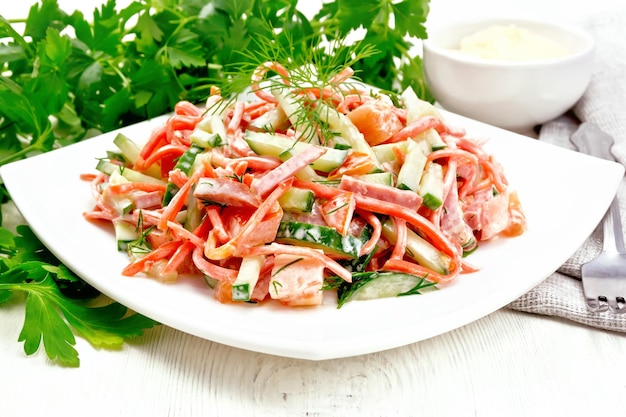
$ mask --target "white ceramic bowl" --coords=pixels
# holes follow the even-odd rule
[[[527,131],[564,113],[580,99],[588,85],[593,71],[594,40],[589,34],[574,26],[540,21],[505,18],[487,18],[480,20],[470,20],[447,24],[430,31],[428,39],[423,42],[423,61],[425,81],[439,104],[447,110],[499,127],[516,131]],[[521,28],[525,28],[536,34],[553,40],[568,50],[568,54],[560,57],[518,61],[488,59],[463,54],[458,51],[461,38],[493,25],[511,25]]]

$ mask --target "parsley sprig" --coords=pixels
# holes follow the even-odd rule
[[[97,348],[119,349],[127,338],[141,335],[144,329],[150,328],[158,323],[143,316],[129,312],[125,306],[115,302],[103,303],[100,296],[98,304],[91,301],[97,293],[77,277],[51,254],[32,232],[28,226],[19,225],[15,236],[6,229],[0,229],[0,253],[6,256],[0,258],[0,305],[19,294],[26,294],[24,323],[18,340],[24,343],[24,352],[29,355],[37,352],[42,343],[47,356],[52,360],[64,366],[73,367],[79,366],[78,353],[74,347],[76,342],[74,332]]]
[[[137,0],[119,11],[114,0],[108,0],[88,18],[78,11],[68,13],[60,9],[56,0],[42,0],[31,7],[21,34],[14,27],[14,23],[0,17],[0,165],[34,154],[40,153],[133,123],[169,112],[180,99],[203,103],[213,82],[239,67],[242,56],[254,56],[259,39],[273,39],[279,34],[277,42],[297,58],[320,43],[320,37],[343,39],[361,33],[363,48],[372,47],[377,53],[364,55],[352,65],[365,82],[386,90],[396,90],[411,85],[421,98],[431,99],[422,79],[421,58],[410,52],[414,42],[426,37],[425,23],[429,9],[429,0],[341,0],[325,3],[317,15],[310,19],[298,10],[298,0]]]
[[[429,0],[338,0],[324,3],[319,13],[309,19],[298,8],[298,0],[137,0],[121,10],[114,0],[105,0],[88,18],[78,11],[69,13],[60,9],[56,0],[42,0],[31,6],[28,16],[20,21],[9,21],[0,15],[0,165],[41,153],[171,111],[178,101],[204,102],[212,85],[240,67],[242,57],[253,57],[260,39],[268,39],[286,48],[295,57],[306,55],[323,38],[329,42],[359,34],[363,48],[376,52],[365,54],[351,64],[363,81],[385,90],[397,91],[411,85],[421,98],[433,100],[423,82],[420,57],[411,53],[413,42],[426,37],[425,24],[429,9]],[[27,354],[35,353],[42,344],[49,358],[65,366],[79,366],[79,358],[74,347],[76,334],[98,347],[119,348],[126,338],[138,335],[156,323],[114,302],[94,304],[90,287],[55,258],[26,226],[19,226],[16,233],[0,227],[0,304],[25,294],[25,321],[19,337]],[[0,192],[6,198],[6,190],[2,185]]]

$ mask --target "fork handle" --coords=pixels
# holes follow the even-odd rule
[[[614,253],[626,253],[624,246],[624,239],[620,211],[619,200],[615,196],[603,220],[603,251]]]

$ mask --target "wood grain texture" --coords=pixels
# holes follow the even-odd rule
[[[43,355],[26,358],[17,342],[21,309],[17,306],[0,310],[0,321],[11,324],[0,328],[0,368],[4,370],[0,382],[0,415],[17,417],[39,415],[96,416],[353,416],[563,416],[610,413],[626,406],[626,335],[595,330],[554,319],[506,310],[499,311],[471,324],[446,334],[403,347],[368,355],[325,361],[311,361],[278,357],[241,350],[205,340],[165,327],[155,328],[120,351],[98,351],[79,340],[82,363],[80,369],[65,369],[49,364]]]

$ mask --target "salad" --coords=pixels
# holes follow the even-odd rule
[[[278,62],[265,62],[252,75],[250,93],[233,98],[214,88],[203,107],[181,100],[166,123],[139,139],[118,134],[114,141],[117,148],[98,161],[95,173],[82,175],[90,184],[95,207],[83,216],[90,221],[111,223],[119,250],[129,254],[129,264],[121,273],[127,277],[143,274],[165,282],[175,282],[181,273],[204,277],[219,302],[266,302],[274,299],[286,306],[314,306],[322,303],[325,294],[336,293],[338,306],[350,300],[416,294],[443,287],[465,273],[477,271],[465,258],[485,240],[522,235],[526,226],[523,210],[515,192],[510,190],[502,166],[482,148],[485,141],[469,138],[461,127],[450,126],[432,104],[419,99],[410,87],[397,96],[357,83],[349,66],[327,79],[317,79],[314,69],[304,67],[288,70]]]

